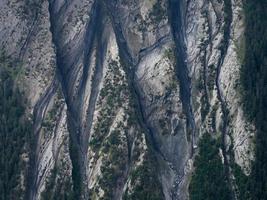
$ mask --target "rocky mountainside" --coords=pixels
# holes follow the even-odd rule
[[[17,199],[37,200],[41,199],[122,200],[143,200],[226,199],[251,199],[245,195],[244,182],[250,176],[255,155],[255,137],[257,128],[254,122],[246,117],[242,94],[242,65],[245,59],[246,28],[245,5],[243,0],[23,0],[0,0],[0,7],[0,62],[1,104],[1,170],[8,173],[1,176],[0,187],[2,191],[0,200]],[[16,128],[20,129],[10,138],[11,133]],[[11,98],[13,103],[6,104]],[[8,151],[14,152],[9,156]]]

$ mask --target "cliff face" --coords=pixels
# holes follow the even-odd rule
[[[20,61],[20,74],[15,80],[20,90],[24,92],[27,102],[25,115],[33,121],[33,144],[29,156],[27,176],[20,176],[23,192],[22,199],[52,199],[56,196],[60,198],[91,199],[142,199],[143,195],[148,199],[189,199],[188,187],[191,174],[194,170],[193,164],[195,156],[198,152],[198,141],[204,133],[209,133],[212,137],[221,139],[221,158],[235,199],[238,199],[238,189],[230,163],[232,157],[246,175],[250,174],[253,157],[253,140],[255,129],[244,117],[240,95],[240,70],[243,54],[242,50],[244,26],[243,6],[241,0],[197,0],[182,1],[176,0],[121,0],[103,1],[91,0],[71,1],[67,0],[29,1],[1,0],[0,21],[1,50],[12,59]]]

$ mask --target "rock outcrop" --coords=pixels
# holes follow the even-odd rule
[[[1,51],[21,63],[20,75],[16,79],[16,83],[27,99],[26,117],[32,119],[34,139],[29,167],[28,176],[20,178],[28,182],[23,186],[26,200],[53,199],[54,196],[79,199],[141,199],[143,194],[149,199],[189,199],[188,187],[193,168],[194,157],[198,152],[198,141],[204,133],[209,133],[215,138],[222,138],[222,161],[228,170],[228,177],[236,199],[238,195],[234,176],[230,164],[232,155],[234,155],[234,162],[240,166],[245,174],[249,176],[251,169],[251,162],[254,158],[253,142],[255,127],[244,118],[240,90],[240,74],[244,27],[243,4],[241,0],[143,0],[71,0],[27,1],[4,0],[0,1],[0,39]]]

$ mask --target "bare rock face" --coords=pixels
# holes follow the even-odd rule
[[[52,199],[56,196],[61,199],[142,199],[144,194],[149,199],[188,199],[188,186],[193,167],[194,156],[198,153],[197,143],[203,134],[208,133],[215,137],[221,136],[225,144],[221,150],[224,163],[230,162],[230,155],[234,153],[234,160],[242,169],[246,176],[250,174],[251,162],[254,158],[253,140],[255,131],[254,125],[245,120],[240,94],[240,70],[243,54],[240,50],[243,44],[244,19],[241,0],[210,1],[200,0],[183,1],[175,0],[71,0],[28,1],[2,0],[0,4],[0,39],[1,51],[20,62],[20,74],[16,79],[16,83],[27,99],[26,116],[32,119],[34,140],[32,147],[32,155],[28,162],[30,172],[20,179],[27,180],[23,186],[26,199]],[[233,177],[231,186],[235,187]]]
[[[200,134],[206,131],[211,131],[215,134],[221,130],[217,129],[224,123],[222,119],[226,117],[227,125],[224,132],[232,139],[228,145],[233,144],[233,148],[236,162],[240,165],[246,174],[249,174],[251,161],[253,160],[253,149],[252,140],[254,136],[255,129],[252,124],[246,121],[242,109],[242,103],[240,93],[240,68],[242,60],[242,48],[239,46],[243,45],[244,17],[242,13],[242,1],[232,1],[229,9],[215,1],[208,2],[201,1],[192,3],[190,10],[187,14],[188,16],[187,42],[188,46],[188,62],[191,67],[192,81],[193,85],[192,90],[192,94],[198,97],[193,98],[195,115],[200,129]],[[225,21],[231,19],[231,22]]]

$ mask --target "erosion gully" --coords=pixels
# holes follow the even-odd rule
[[[180,94],[183,107],[185,113],[187,118],[188,130],[188,134],[191,135],[191,157],[193,157],[194,151],[194,147],[196,144],[195,138],[196,136],[196,127],[195,122],[191,100],[191,79],[189,76],[189,71],[187,65],[187,57],[185,40],[184,31],[185,33],[184,26],[184,17],[182,11],[184,8],[184,2],[179,0],[169,0],[169,20],[171,24],[172,31],[175,44],[176,66],[176,75],[179,81],[180,85]]]
[[[49,6],[51,29],[53,42],[56,48],[57,68],[57,74],[60,81],[67,105],[67,121],[70,134],[70,155],[73,167],[73,172],[72,176],[73,180],[74,190],[77,199],[89,199],[87,169],[88,157],[87,159],[88,143],[93,119],[93,115],[95,110],[96,100],[99,93],[100,82],[102,78],[103,68],[103,60],[106,52],[106,41],[102,39],[103,21],[103,13],[100,1],[95,1],[90,11],[88,11],[90,15],[90,19],[86,26],[85,34],[82,37],[78,42],[79,46],[75,48],[75,52],[66,52],[67,45],[72,45],[71,42],[63,47],[62,44],[59,27],[62,25],[61,22],[60,17],[64,15],[67,10],[68,6],[71,6],[71,2],[66,2],[58,12],[54,9],[55,3],[54,1],[49,1]],[[87,109],[86,119],[83,123],[82,114],[83,106],[84,106],[87,81],[90,81],[89,77],[92,77],[92,82],[88,108]],[[97,50],[95,68],[94,73],[90,64],[94,46]],[[80,70],[82,70],[82,75],[79,81],[77,91],[73,88],[74,86]],[[82,65],[77,64],[82,57]]]
[[[216,70],[216,82],[217,94],[219,101],[221,105],[223,119],[222,136],[222,152],[224,160],[225,169],[225,173],[227,178],[227,182],[230,184],[231,192],[231,198],[235,200],[239,199],[238,198],[237,189],[236,190],[237,187],[234,181],[231,177],[232,176],[231,172],[231,168],[229,164],[228,154],[226,148],[227,150],[226,138],[228,134],[227,125],[228,127],[229,121],[228,110],[226,101],[224,98],[222,90],[220,84],[220,75],[222,66],[226,57],[229,45],[232,20],[232,7],[231,0],[224,0],[224,25],[222,29],[223,29],[223,39],[221,44],[220,55],[217,65]]]

